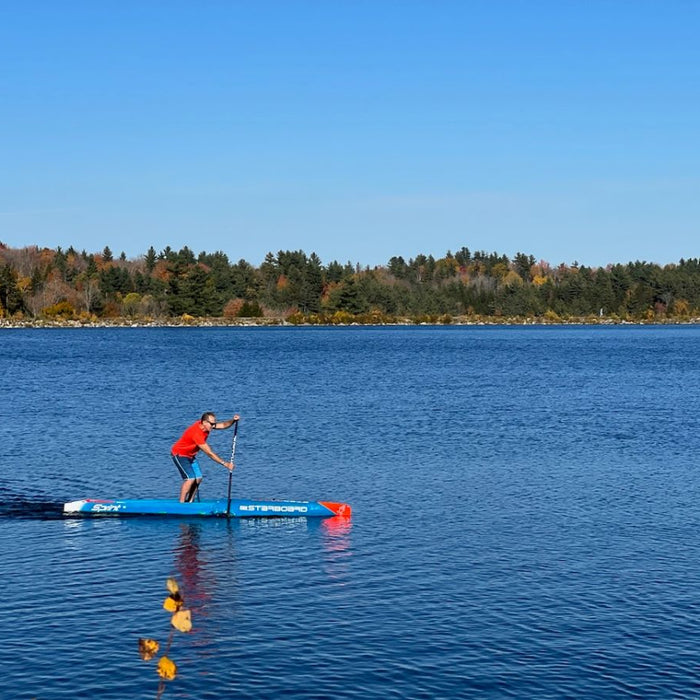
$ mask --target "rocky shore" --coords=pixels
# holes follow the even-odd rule
[[[85,328],[96,328],[199,327],[252,327],[289,326],[411,326],[444,325],[484,326],[493,325],[693,325],[700,324],[700,318],[634,320],[602,317],[585,317],[566,319],[537,318],[473,317],[451,317],[447,320],[432,320],[404,318],[373,323],[354,321],[342,323],[322,323],[299,321],[292,322],[283,318],[235,318],[213,317],[196,318],[192,317],[182,318],[177,317],[154,319],[121,318],[99,319],[14,319],[0,318],[0,329]]]

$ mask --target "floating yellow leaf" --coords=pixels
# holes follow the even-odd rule
[[[183,603],[182,599],[177,596],[177,598],[171,595],[164,600],[163,607],[166,611],[171,612],[177,612],[182,607]]]
[[[166,582],[166,586],[168,590],[171,594],[175,594],[179,593],[179,586],[176,580],[172,578],[168,578]]]
[[[177,666],[172,660],[165,656],[163,656],[159,661],[157,671],[159,676],[165,680],[173,680],[176,676],[177,670]]]
[[[182,632],[188,632],[192,630],[191,615],[190,610],[181,610],[172,614],[171,623],[176,629]]]
[[[145,661],[149,661],[158,653],[159,647],[159,643],[155,640],[147,638],[139,638],[139,651],[141,658]]]

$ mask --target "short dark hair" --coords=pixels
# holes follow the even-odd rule
[[[202,414],[200,421],[201,422],[207,421],[213,419],[215,415],[213,412],[206,412]]]

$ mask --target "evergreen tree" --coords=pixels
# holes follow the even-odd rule
[[[60,246],[56,250],[53,260],[53,264],[55,268],[58,272],[62,281],[66,281],[67,263],[67,259]]]
[[[339,282],[348,276],[347,267],[334,260],[326,267],[325,276],[327,282],[335,283]],[[354,274],[351,271],[350,274]]]
[[[153,271],[155,269],[157,257],[156,252],[153,246],[151,246],[148,251],[145,257],[145,266],[149,276]]]
[[[463,247],[454,255],[455,259],[461,267],[466,267],[471,261],[471,253],[467,247]]]
[[[0,268],[0,312],[4,311],[7,315],[12,315],[23,309],[23,300],[22,295],[17,285],[17,273],[8,263]]]
[[[529,282],[532,280],[531,270],[536,261],[532,255],[528,256],[522,253],[516,253],[514,260],[514,270],[524,281]]]
[[[408,274],[408,267],[403,257],[399,256],[394,256],[389,260],[388,267],[391,274],[397,279],[405,279]]]

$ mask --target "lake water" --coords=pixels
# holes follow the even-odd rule
[[[170,654],[180,669],[163,698],[522,698],[699,697],[700,691],[700,586],[699,411],[700,327],[597,327],[197,328],[1,330],[0,339],[2,442],[0,605],[3,698],[156,698],[158,682],[153,663],[142,662],[136,650],[139,636],[167,641],[169,616],[161,609],[167,576],[178,578],[193,617],[194,630],[174,637]],[[84,497],[175,497],[181,483],[168,455],[171,443],[206,409],[224,418],[241,413],[233,487],[239,497],[348,501],[354,509],[350,523],[321,520],[69,519],[59,514],[62,502]],[[229,473],[203,456],[203,497],[224,497]],[[219,431],[209,441],[225,457],[230,451],[231,431]]]

